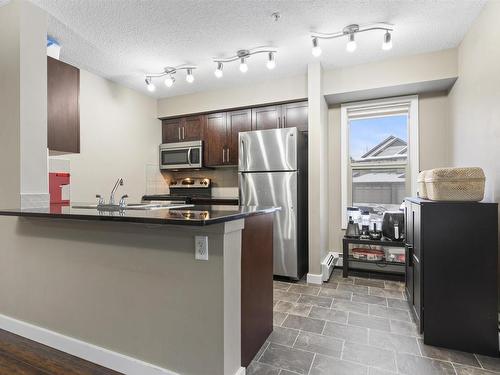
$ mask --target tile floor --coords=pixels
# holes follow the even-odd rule
[[[402,282],[360,277],[342,278],[340,270],[335,270],[329,282],[319,286],[302,282],[294,283],[274,281],[274,331],[247,370],[247,375],[383,375],[395,374],[416,375],[477,375],[500,374],[500,359],[428,346],[424,345],[410,314],[403,292],[404,286]]]

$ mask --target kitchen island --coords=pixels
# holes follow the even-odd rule
[[[230,375],[242,373],[272,330],[273,219],[276,208],[212,206],[196,206],[177,209],[131,210],[116,212],[99,212],[94,209],[80,209],[53,205],[50,209],[0,210],[0,327],[123,373],[132,374],[185,374]],[[195,260],[195,236],[207,237],[208,245],[208,260]]]

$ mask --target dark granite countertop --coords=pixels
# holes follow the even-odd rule
[[[201,226],[226,222],[244,218],[251,216],[272,213],[281,209],[278,207],[243,207],[212,205],[206,206],[196,205],[188,207],[175,209],[139,210],[131,210],[108,212],[100,212],[96,209],[85,209],[64,205],[51,205],[51,208],[13,209],[0,209],[0,216],[13,216],[35,218],[68,219],[73,220],[126,222],[150,224],[179,225],[184,225]],[[82,204],[72,204],[81,206]]]

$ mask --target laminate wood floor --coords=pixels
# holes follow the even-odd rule
[[[11,333],[6,331],[0,330],[0,375],[120,375],[120,373],[97,365],[79,358],[54,349]]]

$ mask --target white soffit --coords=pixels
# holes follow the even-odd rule
[[[334,32],[351,23],[389,22],[395,25],[392,51],[381,51],[383,32],[362,33],[357,36],[358,48],[355,53],[345,52],[345,38],[320,41],[323,53],[320,59],[325,69],[367,63],[388,58],[434,51],[456,47],[484,5],[486,0],[438,0],[397,1],[388,0],[368,1],[322,0],[303,1],[299,0],[278,1],[274,0],[220,0],[216,1],[194,0],[123,0],[119,1],[77,0],[31,0],[49,13],[49,33],[62,44],[61,60],[129,87],[159,98],[216,89],[306,73],[308,63],[316,60],[311,54],[309,31]],[[272,72],[265,67],[265,55],[254,56],[248,61],[249,71],[242,75],[236,63],[224,65],[224,78],[218,79],[213,74],[215,65],[210,58],[232,55],[237,49],[257,47],[264,45],[278,47],[277,66]],[[178,73],[177,83],[169,90],[160,79],[156,83],[156,93],[148,93],[144,83],[145,73],[160,72],[167,65],[174,66],[186,63],[200,66],[195,72],[195,83],[187,84],[184,72]],[[275,23],[270,14],[277,11],[283,16]]]

